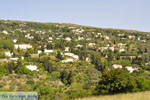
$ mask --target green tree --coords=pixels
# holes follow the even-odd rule
[[[70,89],[68,91],[67,90],[65,94],[67,94],[67,98],[64,99],[70,100],[71,98],[71,100],[77,98],[82,98],[82,97],[91,95],[93,93],[89,90],[87,90],[83,88],[83,84],[77,83],[73,83],[72,85],[71,83]]]
[[[25,57],[29,57],[30,55],[30,54],[27,50],[24,55]]]
[[[53,49],[53,45],[50,43],[47,44],[47,49]]]
[[[10,40],[6,40],[0,39],[0,48],[7,49],[8,49],[12,51],[14,49],[14,45],[13,44]]]
[[[23,66],[19,66],[21,67],[17,67],[16,72],[18,74],[30,74],[30,70]]]
[[[57,71],[53,71],[51,74],[53,80],[56,80],[60,78],[60,72]]]
[[[109,51],[108,57],[108,61],[114,61],[115,57],[112,51]]]
[[[137,76],[135,79],[135,81],[137,85],[137,91],[144,91],[146,88],[146,81],[145,77],[141,76]]]
[[[115,69],[108,71],[104,71],[102,75],[101,80],[99,82],[98,86],[96,88],[96,94],[112,94],[116,93],[129,92],[134,91],[134,90],[136,86],[136,84],[133,76],[130,75],[130,73],[122,69]]]
[[[44,69],[50,73],[53,71],[54,71],[53,64],[47,59],[45,59],[43,63]]]
[[[94,64],[96,69],[100,71],[102,71],[106,68],[103,68],[101,60],[100,55],[98,52],[94,52],[93,54],[92,52],[91,59],[91,63]]]
[[[41,100],[57,100],[55,98],[56,94],[56,90],[51,86],[49,85],[45,85],[42,83],[37,83],[39,84],[35,84],[33,88],[33,90],[38,92],[38,98]]]
[[[63,59],[61,54],[60,51],[57,51],[56,59],[57,58],[61,60]]]
[[[0,66],[0,75],[4,75],[6,72],[6,70],[4,66]]]
[[[11,73],[12,73],[15,68],[15,63],[14,62],[10,62],[10,64],[9,62],[7,66],[8,68],[8,72]]]

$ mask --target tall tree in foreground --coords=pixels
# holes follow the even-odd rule
[[[134,90],[136,86],[136,84],[133,76],[130,75],[130,73],[122,69],[115,69],[108,71],[104,71],[102,75],[101,80],[99,82],[98,86],[96,88],[96,94],[110,94],[119,93],[126,92],[130,92],[134,91]]]

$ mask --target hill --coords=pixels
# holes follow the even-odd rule
[[[48,23],[32,22],[22,21],[0,20],[0,91],[37,91],[39,96],[39,100],[68,100],[87,96],[116,93],[135,92],[141,91],[150,90],[150,34],[147,32],[143,32],[131,30],[113,29],[106,29],[94,27],[77,25],[73,24],[57,23]]]

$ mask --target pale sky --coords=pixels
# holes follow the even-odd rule
[[[51,22],[70,23],[82,25],[94,26],[102,28],[114,28],[127,29],[138,30],[148,32],[150,32],[150,0],[0,0],[0,20],[21,20],[26,21],[47,22]]]

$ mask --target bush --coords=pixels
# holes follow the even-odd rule
[[[16,73],[19,74],[30,74],[32,72],[30,70],[23,66],[22,67],[18,67],[16,70]]]
[[[96,88],[96,94],[112,94],[116,93],[129,92],[134,91],[135,87],[136,87],[136,83],[135,82],[134,77],[131,76],[130,73],[122,69],[115,69],[108,71],[104,71],[102,75],[101,80],[99,82],[98,86]]]
[[[6,40],[0,39],[0,48],[6,49],[13,50],[14,46],[12,42],[10,40]]]
[[[5,86],[5,82],[1,82],[0,84],[0,88],[3,88]]]
[[[4,75],[6,72],[6,68],[5,70],[4,66],[0,66],[0,75]]]
[[[41,100],[55,100],[56,92],[55,88],[53,88],[53,87],[49,85],[44,85],[43,83],[41,84],[36,84],[33,88],[33,90],[38,92],[38,98]]]
[[[64,99],[70,100],[71,98],[71,100],[76,98],[80,98],[91,95],[92,93],[92,91],[91,90],[87,90],[83,88],[83,84],[78,83],[75,83],[71,84],[71,85],[69,89],[66,93],[66,98]]]
[[[60,76],[60,72],[55,71],[51,73],[52,78],[53,80],[57,80]]]
[[[145,84],[146,82],[145,90],[150,90],[150,80],[146,80],[146,81]]]
[[[135,81],[137,85],[137,90],[135,91],[144,91],[146,88],[146,81],[145,77],[141,76],[137,76],[135,79]]]
[[[30,85],[33,85],[34,84],[34,80],[32,79],[31,81],[31,79],[26,82],[26,83]]]

